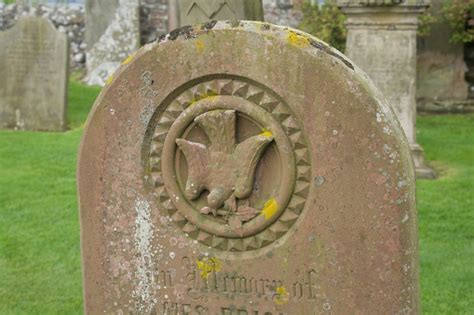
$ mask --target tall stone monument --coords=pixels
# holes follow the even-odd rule
[[[220,21],[181,28],[144,47],[116,73],[112,82],[104,88],[93,109],[82,141],[78,169],[86,314],[206,314],[210,315],[273,314],[419,314],[417,243],[413,163],[406,138],[388,103],[365,74],[343,55],[315,38],[295,30],[258,22],[226,22]]]
[[[448,107],[449,104],[465,102],[468,97],[468,85],[465,79],[467,68],[464,59],[464,45],[451,43],[450,40],[453,34],[453,30],[444,18],[443,8],[445,4],[445,0],[431,0],[430,7],[430,13],[436,18],[435,23],[430,25],[430,33],[426,36],[422,37],[418,39],[417,67],[418,68],[417,89],[418,109],[421,102],[425,107],[444,106]]]
[[[120,63],[140,47],[139,12],[139,0],[86,0],[86,32],[85,39],[87,46],[86,61],[87,73],[86,82],[89,84],[104,85],[107,80],[115,71],[120,65]]]
[[[338,4],[347,16],[346,26],[348,30],[346,52],[348,57],[369,74],[388,99],[395,111],[408,139],[414,160],[417,176],[421,178],[435,178],[435,172],[425,165],[423,149],[416,141],[416,62],[417,58],[416,49],[416,37],[418,25],[418,16],[424,12],[429,4],[429,0],[378,0],[371,2],[364,0],[338,0]]]
[[[205,22],[211,20],[248,20],[263,21],[263,8],[261,0],[177,0],[170,6],[172,7],[177,5],[177,10],[171,11],[178,14],[176,19],[178,22],[177,24],[181,26]]]
[[[56,30],[54,26],[48,19],[36,17],[22,17],[13,28],[0,33],[0,128],[7,128],[19,130],[30,130],[61,131],[65,129],[66,125],[67,91],[68,75],[68,40],[66,35]]]

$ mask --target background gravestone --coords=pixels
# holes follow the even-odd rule
[[[86,33],[87,55],[86,62],[87,72],[86,83],[91,84],[104,85],[106,81],[115,71],[119,67],[120,63],[136,50],[140,47],[139,12],[139,0],[110,0],[105,1],[93,0],[86,1]]]
[[[37,17],[22,17],[14,27],[6,31],[0,32],[0,128],[9,128],[23,130],[37,130],[60,131],[66,128],[67,86],[68,78],[68,41],[66,35],[56,30],[49,20]]]
[[[178,14],[177,22],[179,21],[178,25],[182,26],[195,24],[205,22],[211,20],[250,20],[263,21],[263,8],[261,0],[178,0],[177,5],[177,10],[171,11]],[[176,7],[176,2],[171,5]]]
[[[144,47],[118,71],[96,102],[82,141],[78,172],[85,288],[85,309],[87,313],[160,314],[419,314],[417,246],[413,164],[406,139],[388,103],[368,78],[345,57],[319,40],[294,30],[257,22],[213,22],[177,30],[157,42]]]
[[[428,35],[418,38],[417,71],[417,88],[418,108],[420,108],[420,104],[432,106],[437,103],[446,104],[465,101],[468,97],[468,85],[464,77],[467,69],[464,59],[463,44],[450,42],[453,32],[452,28],[443,17],[443,13],[442,8],[446,1],[440,0],[430,0],[430,12],[436,19],[434,23],[430,25],[430,31]]]
[[[435,172],[425,164],[423,149],[416,141],[416,81],[417,77],[416,66],[417,57],[416,52],[416,37],[418,25],[418,16],[424,12],[429,4],[429,0],[416,1],[412,0],[399,1],[395,0],[379,0],[367,5],[366,0],[339,0],[338,4],[348,18],[346,24],[348,30],[346,50],[346,54],[372,78],[383,92],[393,107],[409,141],[417,174],[420,178],[435,178]]]

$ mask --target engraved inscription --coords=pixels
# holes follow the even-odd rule
[[[52,79],[52,76],[56,74],[54,63],[57,61],[49,57],[54,55],[56,47],[54,41],[45,41],[41,43],[41,47],[32,48],[38,45],[38,39],[24,37],[15,41],[12,46],[8,49],[6,57],[9,61],[6,68],[6,73],[8,77],[18,77],[33,76],[39,79],[48,81]],[[38,54],[39,51],[42,54]]]
[[[273,301],[277,304],[285,304],[291,302],[304,301],[315,301],[324,303],[320,290],[317,284],[317,272],[312,269],[305,272],[300,279],[287,283],[281,279],[271,279],[263,277],[246,276],[241,274],[225,272],[221,272],[214,270],[203,276],[199,268],[198,264],[193,263],[192,259],[186,256],[182,258],[182,264],[186,269],[182,279],[178,279],[176,273],[171,270],[166,271],[162,270],[156,272],[158,280],[156,284],[160,289],[170,289],[174,292],[182,291],[184,293],[176,295],[182,300],[188,299],[195,303],[207,302],[210,295],[215,294],[228,298],[241,297],[255,301],[262,300],[269,300]],[[185,303],[178,307],[169,302],[166,307],[174,309],[189,305]]]
[[[195,306],[188,304],[180,303],[165,301],[159,305],[155,306],[155,311],[150,312],[153,315],[209,315],[208,309],[204,307],[199,305]]]
[[[266,311],[253,310],[249,311],[247,309],[237,308],[221,308],[221,315],[261,315],[259,314],[266,315],[275,315],[273,314],[282,315],[287,315],[287,313],[277,312],[279,313],[274,313]]]

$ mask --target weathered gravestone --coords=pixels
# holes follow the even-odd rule
[[[89,84],[104,85],[107,80],[115,71],[119,67],[121,62],[140,47],[139,14],[139,0],[88,0],[86,3],[86,29],[85,40],[87,44],[86,64],[87,72],[86,82]]]
[[[417,175],[422,178],[434,178],[436,173],[425,164],[423,149],[416,141],[416,53],[416,37],[418,25],[418,16],[424,12],[429,4],[429,0],[377,0],[369,3],[365,0],[338,0],[338,4],[348,17],[346,24],[348,30],[346,54],[372,78],[387,98],[394,109],[408,139],[415,165]]]
[[[366,76],[345,57],[322,42],[299,31],[257,22],[219,22],[178,29],[155,43],[146,46],[122,67],[97,100],[83,139],[78,170],[85,288],[86,313],[153,314],[415,314],[419,312],[416,222],[413,167],[406,138],[385,99]]]
[[[180,26],[206,22],[210,20],[250,20],[263,21],[263,8],[261,0],[178,0],[169,5],[178,9],[172,11],[178,15],[176,18],[170,16],[171,20],[176,19]]]
[[[20,130],[38,130],[59,131],[65,129],[65,122],[67,98],[68,66],[68,41],[66,35],[56,30],[49,20],[37,17],[22,17],[14,27],[6,31],[0,32],[0,128],[8,128]]]

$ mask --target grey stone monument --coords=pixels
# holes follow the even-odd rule
[[[346,55],[367,73],[384,93],[393,107],[407,136],[413,156],[418,178],[435,178],[435,172],[425,165],[423,149],[416,141],[416,39],[418,24],[418,16],[424,12],[429,5],[429,0],[378,0],[374,1],[358,0],[338,0],[338,4],[348,17],[346,24],[348,29]]]
[[[0,32],[0,128],[6,128],[20,130],[36,130],[59,131],[64,130],[66,125],[67,90],[68,74],[68,41],[66,35],[56,30],[52,23],[45,18],[33,17],[22,17],[14,27],[6,31]]]
[[[178,0],[178,8],[174,12],[179,15],[177,18],[179,26],[195,24],[212,20],[250,20],[263,21],[263,8],[261,0]]]
[[[136,50],[140,45],[139,16],[139,0],[109,0],[105,1],[93,0],[86,1],[86,42],[88,47],[86,64],[88,74],[85,81],[89,84],[94,84],[103,86],[107,80],[115,71],[119,67],[120,63]]]
[[[463,103],[468,97],[468,85],[465,79],[465,74],[468,69],[464,60],[463,44],[459,44],[450,43],[450,39],[453,34],[453,30],[443,17],[442,9],[445,1],[441,0],[431,0],[430,12],[438,19],[430,27],[430,32],[427,36],[419,38],[417,68],[418,68],[417,89],[418,109],[420,109],[420,102],[425,109],[444,107],[450,107],[456,103]]]

